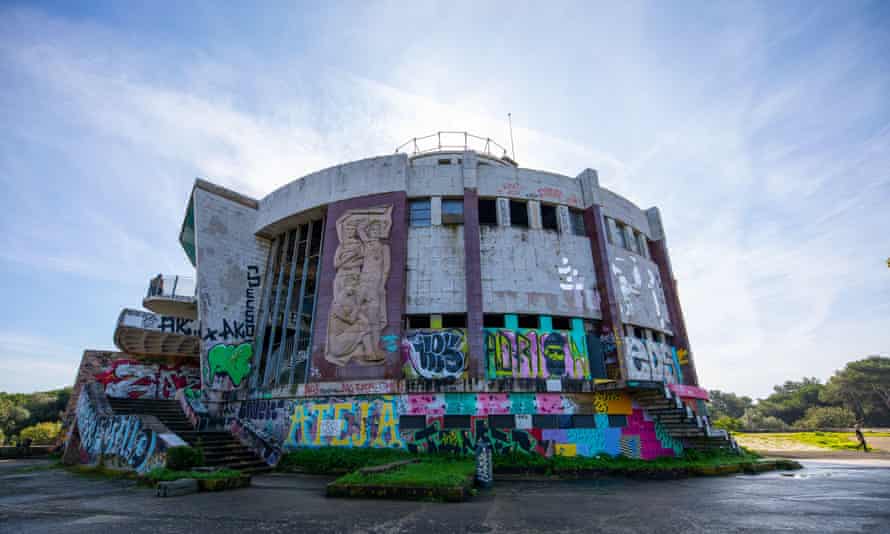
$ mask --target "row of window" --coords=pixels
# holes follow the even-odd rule
[[[460,313],[450,313],[452,314],[428,315],[405,315],[404,320],[405,329],[454,328],[467,328],[466,314]],[[517,328],[522,329],[544,329],[543,318],[548,318],[550,322],[549,328],[556,330],[572,330],[571,317],[563,316],[548,316],[525,314],[517,314]],[[483,328],[507,328],[506,314],[500,314],[484,313],[483,318]],[[586,329],[592,331],[597,328],[589,321],[585,321]]]
[[[648,340],[673,345],[674,341],[672,336],[666,335],[661,332],[649,329],[631,325],[625,325],[625,335],[643,340]]]
[[[431,199],[412,199],[409,204],[409,225],[417,227],[431,226]],[[441,202],[442,225],[457,224],[464,224],[463,199],[455,199],[443,198]],[[510,226],[527,228],[530,226],[529,205],[526,201],[510,199],[508,206],[510,217]],[[479,198],[478,211],[479,224],[485,226],[498,226],[497,198]],[[557,205],[539,203],[541,225],[544,230],[559,231],[558,212]],[[586,235],[582,211],[569,208],[569,226],[568,231],[575,235]]]
[[[591,428],[597,428],[595,415],[591,414],[557,415],[551,414],[532,415],[532,427],[544,429]],[[442,422],[442,430],[449,430],[470,429],[474,419],[478,420],[478,416],[473,418],[468,415],[444,415]],[[399,417],[399,428],[403,430],[418,430],[426,428],[426,415],[404,415]],[[488,415],[488,424],[490,428],[499,429],[516,429],[516,417],[512,415]],[[608,428],[622,428],[628,425],[626,415],[608,415]]]
[[[648,258],[650,257],[646,238],[643,233],[622,222],[608,216],[605,217],[607,229],[607,238],[609,243]]]

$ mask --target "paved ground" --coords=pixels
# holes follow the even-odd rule
[[[649,482],[612,479],[602,481],[500,482],[492,492],[478,496],[470,503],[451,504],[327,499],[322,495],[326,478],[298,475],[269,475],[255,478],[253,488],[212,494],[206,493],[163,499],[155,497],[153,491],[135,486],[132,482],[89,479],[56,469],[38,469],[47,462],[33,461],[0,461],[0,532],[28,533],[193,532],[422,532],[573,532],[749,532],[890,532],[890,462],[883,460],[804,461],[806,468],[789,477],[777,472],[759,475]]]

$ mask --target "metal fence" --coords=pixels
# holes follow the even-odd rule
[[[440,131],[429,135],[413,138],[396,148],[395,153],[404,152],[413,155],[444,151],[472,150],[498,159],[509,158],[508,150],[488,137],[482,137],[463,131]]]
[[[150,280],[147,297],[161,297],[185,299],[193,299],[196,295],[196,284],[194,278],[190,277],[174,275],[159,275]]]

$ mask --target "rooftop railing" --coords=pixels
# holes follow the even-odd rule
[[[190,299],[194,299],[196,295],[196,284],[194,279],[190,277],[174,275],[163,275],[159,275],[151,279],[148,290],[147,298],[156,297],[172,298],[181,300]]]
[[[509,156],[507,149],[490,138],[478,136],[464,131],[440,131],[429,135],[413,138],[396,148],[395,153],[403,152],[413,155],[446,151],[461,151],[472,150],[489,156],[493,158],[506,160],[512,163],[513,161]]]

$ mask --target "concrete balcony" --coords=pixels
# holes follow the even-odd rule
[[[162,315],[197,320],[197,305],[195,293],[196,285],[193,278],[182,276],[159,275],[150,280],[148,292],[143,301],[143,306],[147,309]]]
[[[200,331],[197,321],[180,317],[164,316],[139,310],[123,309],[119,317],[114,336],[115,345],[122,351],[129,354],[143,356],[191,356],[198,357],[200,349]]]

